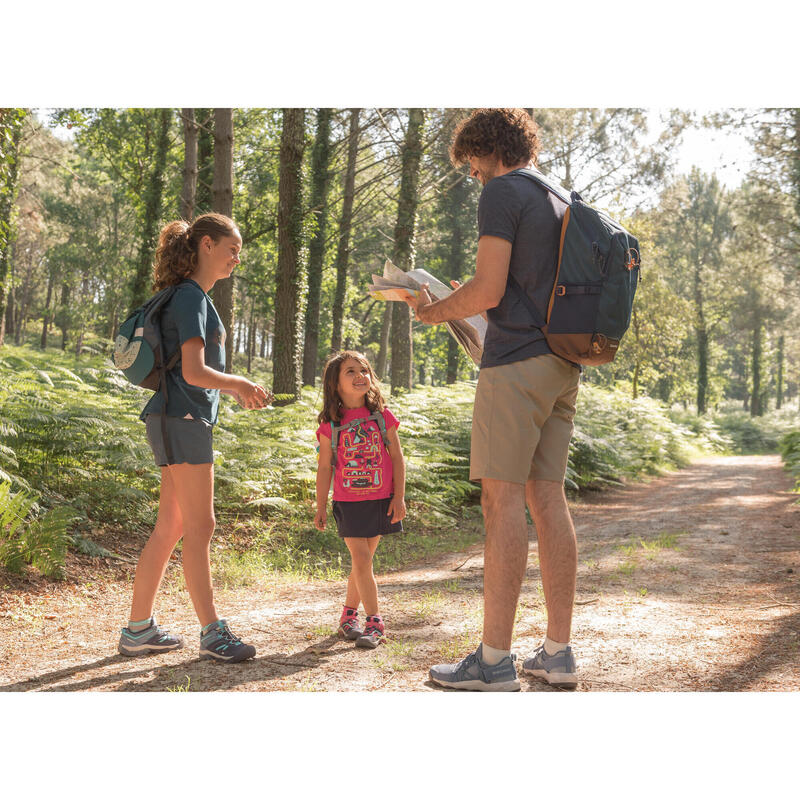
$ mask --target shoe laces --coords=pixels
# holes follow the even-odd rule
[[[242,643],[240,639],[236,636],[233,633],[230,629],[227,624],[218,628],[218,635],[231,645],[238,645]]]
[[[382,636],[383,632],[377,624],[370,623],[366,625],[363,636],[371,636],[375,635]]]

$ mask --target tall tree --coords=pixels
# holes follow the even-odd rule
[[[305,330],[302,379],[304,385],[314,385],[318,369],[319,323],[321,286],[324,261],[328,213],[328,194],[330,183],[330,141],[332,109],[320,108],[317,112],[317,125],[312,160],[310,210],[317,220],[309,248],[308,277],[308,292],[305,321]]]
[[[344,191],[335,265],[336,275],[336,287],[332,312],[333,324],[331,340],[331,353],[341,349],[342,337],[342,324],[344,313],[352,220],[355,183],[356,162],[358,151],[359,123],[360,108],[352,108],[350,112],[347,164],[344,177]]]
[[[25,109],[0,109],[0,346],[4,345],[9,259],[14,227],[14,212],[19,171],[20,142],[22,137],[23,124],[27,113]]]
[[[156,143],[151,171],[145,189],[143,218],[137,263],[137,267],[132,286],[132,302],[134,306],[145,302],[150,293],[150,286],[152,278],[152,266],[162,209],[164,184],[164,176],[169,146],[169,136],[172,119],[172,109],[164,108],[156,111]]]
[[[180,212],[181,218],[189,221],[193,219],[198,172],[198,140],[199,130],[195,120],[195,113],[193,108],[183,108],[181,112],[184,134],[184,155],[183,182],[180,200]]]
[[[305,143],[304,132],[305,109],[299,108],[285,108],[283,112],[283,126],[281,135],[278,220],[278,260],[276,278],[275,311],[275,337],[273,355],[273,386],[277,402],[292,402],[300,397],[300,323],[302,319],[302,301],[301,288],[304,284],[303,243],[302,162]]]
[[[233,211],[233,122],[232,109],[218,108],[214,110],[214,163],[212,193],[213,197],[213,211],[232,218]],[[233,292],[234,276],[216,282],[213,291],[213,299],[226,333],[226,372],[231,372],[233,356],[233,331],[234,321]]]
[[[393,263],[405,271],[413,268],[415,257],[415,235],[417,208],[419,200],[417,191],[422,153],[422,136],[425,117],[423,108],[411,108],[409,112],[405,138],[401,155],[402,168],[397,217],[394,235]],[[392,391],[399,389],[412,389],[412,347],[410,307],[403,303],[392,303],[392,320],[391,383]]]

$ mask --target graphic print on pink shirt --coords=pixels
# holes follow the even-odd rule
[[[383,442],[378,425],[375,420],[366,420],[370,413],[366,406],[358,409],[345,409],[337,426],[363,420],[350,429],[338,431],[337,464],[334,474],[334,500],[351,501],[386,498],[393,494],[393,471],[391,458]],[[383,414],[386,429],[399,426],[397,419],[388,409],[384,409]],[[321,434],[332,439],[330,423],[322,423],[316,433],[318,441]]]

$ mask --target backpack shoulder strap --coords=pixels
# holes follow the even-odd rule
[[[519,174],[524,176],[531,180],[542,188],[559,198],[568,205],[570,205],[577,200],[581,200],[580,193],[573,191],[569,191],[556,182],[552,181],[539,171],[533,168],[520,168],[508,174]]]
[[[370,415],[369,419],[373,419],[377,424],[382,437],[383,443],[387,450],[389,449],[389,444],[387,431],[386,429],[385,420],[382,412],[378,411]]]

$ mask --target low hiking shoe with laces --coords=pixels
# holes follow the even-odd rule
[[[155,618],[151,618],[151,625],[143,630],[135,632],[126,627],[121,629],[121,635],[118,645],[118,651],[123,655],[132,657],[170,651],[182,648],[184,644],[183,638],[159,627],[156,623]]]
[[[358,616],[356,612],[352,612],[342,617],[337,633],[340,639],[355,640],[364,634],[364,630],[359,626]]]
[[[570,646],[552,655],[547,655],[543,644],[534,651],[534,655],[523,662],[523,673],[544,679],[548,684],[564,688],[576,688],[578,683],[575,659]]]
[[[367,616],[364,630],[362,634],[357,638],[355,643],[357,647],[368,648],[375,649],[384,638],[384,624],[379,616]]]
[[[516,655],[505,656],[497,665],[488,665],[482,661],[482,643],[476,651],[457,663],[432,666],[429,672],[431,680],[444,687],[477,691],[521,691],[515,665]]]
[[[236,663],[254,657],[256,652],[253,646],[242,642],[238,637],[233,634],[225,619],[219,619],[205,634],[201,634],[201,643],[199,655],[200,659],[210,659],[230,663]]]

